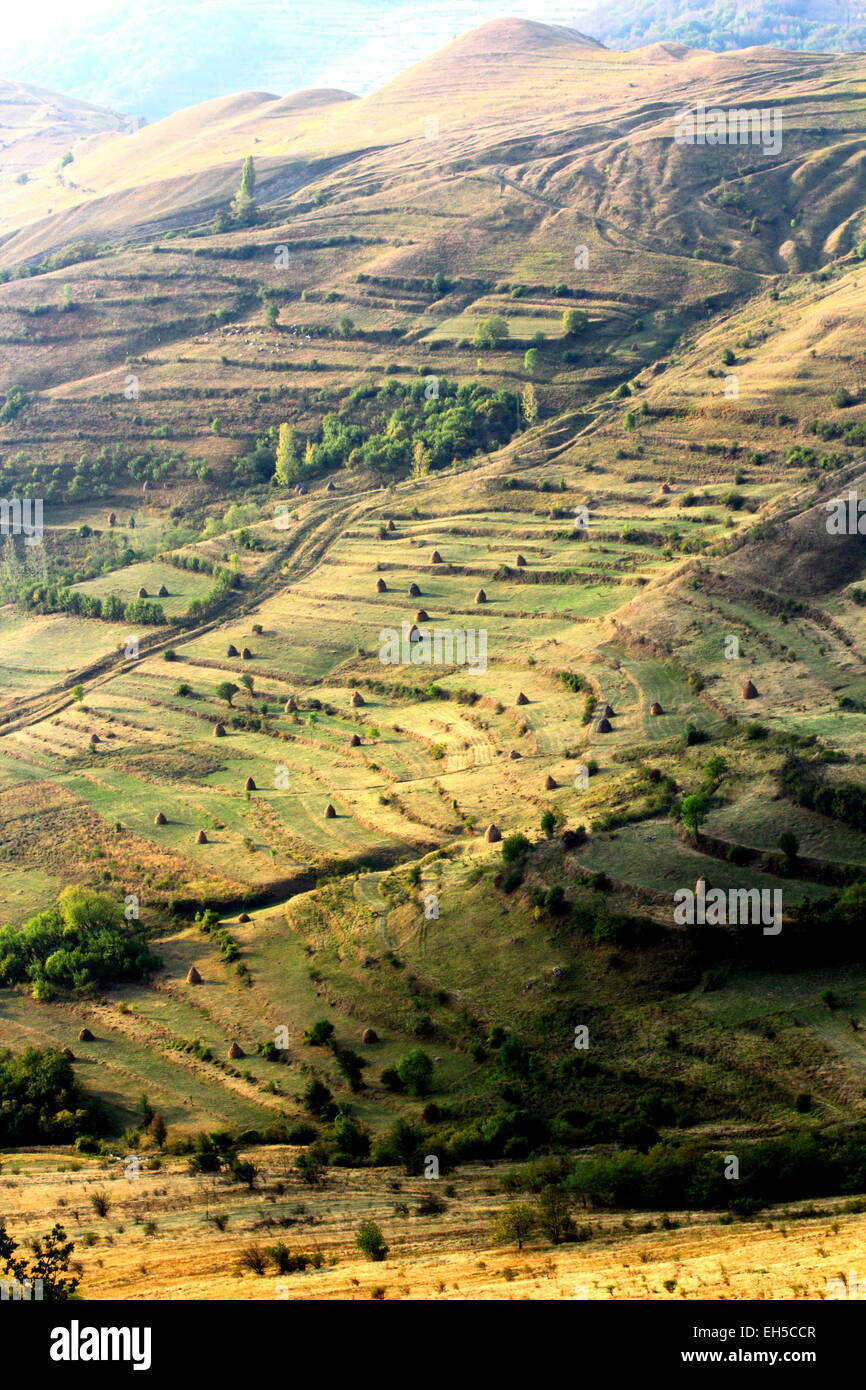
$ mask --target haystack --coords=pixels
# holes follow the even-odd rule
[[[86,1027],[82,1027],[79,1032],[78,1036],[78,1040],[82,1042],[89,1042],[94,1041],[94,1036],[90,1030]]]
[[[226,653],[226,657],[236,657],[239,655],[238,650],[233,644],[229,644]]]
[[[141,586],[138,590],[137,594],[138,598],[149,598],[148,592],[145,587]]]
[[[758,697],[758,690],[750,679],[744,684],[742,692],[742,697],[745,699],[752,699]]]
[[[434,550],[431,557],[431,563],[435,564],[439,564],[443,563],[441,555],[438,550]]]
[[[485,590],[483,588],[478,590],[475,596],[475,604],[482,604],[488,602]]]
[[[605,734],[612,731],[612,727],[609,721],[606,717],[602,717],[599,721],[596,727],[596,732],[600,734]]]
[[[203,830],[200,830],[197,835],[196,840],[196,844],[205,844],[209,843],[208,838],[206,834]]]
[[[494,824],[490,824],[485,833],[485,841],[491,843],[501,841],[501,833],[498,827]]]
[[[75,1055],[69,1047],[65,1047],[62,1051],[64,1056],[71,1062],[73,1062],[76,1060]]]
[[[529,702],[528,697],[521,691],[518,695],[516,699],[516,705],[521,706],[527,705]]]
[[[158,597],[164,598],[169,596],[169,592],[166,586],[163,583],[160,587],[158,591]]]
[[[381,578],[377,579],[376,589],[377,593],[384,593],[388,591],[386,582]]]
[[[245,791],[250,792],[258,790],[256,784],[252,777],[248,777],[245,782]]]
[[[229,1059],[236,1060],[244,1058],[246,1054],[244,1052],[236,1041],[233,1041],[228,1050],[228,1054]]]
[[[285,712],[290,713],[298,712],[298,706],[294,698],[295,697],[290,697],[284,708]]]
[[[387,526],[387,531],[392,532],[396,530],[396,527],[393,519],[389,519]]]
[[[251,660],[253,656],[252,651],[247,647],[243,647],[241,654],[241,658],[244,660]]]
[[[159,826],[167,824],[167,819],[163,812],[159,811],[156,815],[154,819],[154,824]]]
[[[95,746],[97,744],[101,741],[100,737],[96,734],[92,733],[89,738],[89,742],[91,746]]]
[[[352,695],[351,702],[352,706],[357,707],[361,707],[365,706],[365,702],[364,698],[359,691],[355,690]]]
[[[520,752],[514,749],[512,749],[509,754],[509,758],[512,760],[517,760],[521,758]]]
[[[333,481],[329,481],[326,487],[326,491],[331,492],[337,491],[335,485]]]
[[[409,596],[416,597],[421,596],[421,591],[416,582],[412,582],[409,587],[408,592]]]
[[[116,523],[117,520],[116,513],[112,511],[108,514],[107,523],[112,528]]]
[[[350,747],[357,747],[361,745],[361,740],[360,736],[355,732],[350,739]]]
[[[191,966],[186,977],[186,983],[193,985],[197,985],[202,983],[202,978],[195,966]]]
[[[712,885],[705,875],[702,875],[696,880],[695,891],[696,896],[705,896],[708,891],[710,890]]]
[[[660,702],[652,702],[650,709],[650,716],[661,716],[664,712]]]
[[[238,918],[239,923],[249,923],[251,919],[250,915],[246,912],[242,912]]]
[[[366,1028],[363,1032],[361,1038],[362,1043],[366,1045],[371,1045],[377,1043],[379,1040],[378,1035],[373,1028]]]
[[[527,563],[526,559],[522,554],[518,554],[516,560],[516,565],[519,567],[525,567]]]
[[[408,639],[411,644],[422,640],[422,635],[419,628],[413,624],[409,632]]]
[[[226,736],[226,729],[222,723],[218,722],[214,727],[213,736],[217,738],[221,738]]]
[[[609,703],[605,703],[600,710],[600,716],[607,718],[614,717],[614,711]]]
[[[671,488],[668,482],[664,482],[661,487],[660,492],[667,495],[671,493]]]
[[[548,774],[546,778],[545,785],[545,790],[553,790],[558,788],[558,784],[552,776]]]
[[[326,808],[324,814],[327,819],[336,818],[336,811],[332,804],[329,803]]]
[[[307,488],[304,484],[300,484],[295,488],[296,495],[307,495]]]
[[[417,610],[415,617],[415,622],[430,622],[429,615],[424,608]]]

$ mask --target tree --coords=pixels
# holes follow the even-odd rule
[[[277,326],[279,315],[279,308],[272,300],[266,303],[264,314],[265,322],[268,327],[273,328]]]
[[[500,316],[492,315],[480,320],[476,326],[473,337],[473,344],[478,347],[493,348],[509,338],[509,328],[505,319]]]
[[[163,1149],[166,1141],[168,1131],[163,1115],[157,1112],[154,1116],[150,1128],[150,1132],[153,1139],[159,1149]]]
[[[583,332],[588,322],[587,314],[581,309],[570,308],[563,311],[561,323],[563,334],[567,336],[575,336]]]
[[[716,754],[709,759],[704,768],[704,777],[705,783],[712,787],[717,786],[720,781],[727,775],[728,769],[728,764],[725,758],[721,754]]]
[[[797,859],[799,851],[799,843],[796,835],[790,831],[785,831],[780,835],[779,842],[779,849],[791,863]]]
[[[297,451],[298,447],[294,429],[287,422],[279,425],[274,476],[277,482],[283,485],[287,485],[297,480],[300,474],[300,469]]]
[[[544,1232],[555,1245],[561,1243],[574,1233],[574,1225],[571,1215],[572,1197],[562,1187],[552,1184],[543,1188],[539,1197],[539,1222]]]
[[[537,347],[532,347],[525,352],[523,365],[525,370],[535,372],[540,366],[542,361],[540,352]]]
[[[699,793],[685,797],[681,803],[680,812],[680,820],[692,834],[697,841],[700,837],[701,827],[705,821],[709,810],[710,798],[707,794]]]
[[[255,197],[255,173],[253,157],[249,154],[244,160],[242,167],[240,185],[231,205],[231,215],[234,222],[240,225],[250,225],[255,222],[257,214],[257,207]]]
[[[231,708],[234,695],[238,692],[239,688],[234,682],[226,681],[218,684],[215,691],[216,696],[220,699],[225,701]]]
[[[334,1034],[334,1025],[328,1020],[318,1020],[303,1034],[303,1042],[310,1046],[332,1046],[332,1041]]]
[[[72,689],[71,693],[73,697],[77,702],[81,702],[84,697],[84,686],[81,684],[77,684]]]
[[[531,848],[531,843],[524,834],[519,833],[506,837],[502,845],[502,855],[504,862],[511,864],[519,861],[527,855]]]
[[[422,438],[417,438],[413,444],[413,450],[411,472],[413,478],[422,478],[428,475],[430,468],[430,452]]]
[[[523,416],[527,426],[531,426],[537,419],[539,410],[538,403],[537,394],[533,383],[527,382],[523,390],[521,398],[521,408]]]
[[[516,1244],[518,1250],[522,1250],[524,1242],[532,1235],[538,1223],[538,1216],[535,1208],[527,1202],[515,1202],[510,1204],[497,1214],[492,1227],[492,1239],[495,1244]]]
[[[231,1172],[236,1181],[247,1184],[248,1190],[253,1191],[258,1170],[252,1162],[244,1160],[239,1160],[235,1159],[231,1166]]]
[[[553,811],[549,809],[542,814],[540,825],[542,830],[548,840],[552,837],[556,824],[556,817]]]
[[[375,1222],[369,1220],[361,1224],[356,1234],[355,1243],[358,1249],[372,1261],[381,1261],[385,1259],[388,1252],[388,1248],[381,1230]]]
[[[248,673],[244,673],[240,678],[241,684],[251,696],[254,692],[254,677]]]
[[[41,1295],[43,1301],[68,1301],[75,1297],[80,1279],[68,1276],[74,1244],[68,1241],[63,1227],[56,1223],[48,1234],[33,1241],[30,1246],[34,1258],[29,1268],[24,1259],[17,1254],[18,1244],[8,1232],[4,1223],[0,1221],[0,1278],[16,1280],[19,1285],[30,1285],[31,1298],[35,1297],[39,1280],[42,1284]]]
[[[347,1048],[337,1048],[334,1055],[337,1066],[353,1092],[358,1091],[362,1086],[362,1071],[367,1065],[367,1061],[351,1049]]]
[[[433,1064],[429,1055],[420,1048],[413,1048],[397,1062],[397,1073],[406,1091],[411,1095],[420,1096],[427,1095],[431,1087],[433,1072]]]
[[[349,315],[344,315],[340,318],[337,329],[339,336],[345,339],[350,337],[353,333],[355,329],[355,324],[353,319]]]

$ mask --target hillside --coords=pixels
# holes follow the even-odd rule
[[[826,503],[863,486],[862,330],[866,212],[862,152],[865,58],[758,48],[723,55],[671,44],[617,52],[567,27],[507,19],[468,33],[365,97],[333,88],[215,98],[128,134],[97,127],[100,113],[82,112],[61,188],[37,140],[27,183],[12,183],[0,226],[0,495],[44,500],[44,544],[8,538],[0,555],[0,921],[20,930],[73,882],[129,904],[160,962],[148,975],[42,989],[33,973],[0,990],[0,1045],[67,1048],[113,1133],[137,1134],[141,1095],[165,1118],[178,1156],[214,1127],[254,1135],[312,1125],[333,1164],[364,1156],[406,1119],[467,1162],[515,1161],[565,1151],[772,1140],[861,1123],[866,1113],[866,985],[856,940],[866,836],[862,813],[866,554],[860,535],[830,535]],[[704,876],[716,887],[782,893],[782,937],[679,928],[672,895]],[[782,147],[678,144],[676,114],[699,103],[779,111]],[[341,1150],[338,1117],[309,1109],[309,1083],[319,1080],[370,1135]],[[419,1045],[434,1067],[427,1101],[392,1080]],[[324,1018],[337,1030],[325,1047],[309,1037]],[[577,1026],[591,1029],[590,1057],[576,1053]]]

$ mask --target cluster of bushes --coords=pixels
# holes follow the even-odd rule
[[[825,782],[816,764],[807,762],[791,755],[786,758],[780,773],[779,784],[782,793],[799,805],[839,821],[856,830],[866,830],[866,799],[862,785],[842,782]]]
[[[67,503],[109,498],[126,482],[158,484],[183,464],[182,455],[171,452],[160,452],[147,448],[136,450],[127,444],[119,443],[104,446],[93,456],[84,453],[75,461],[70,461],[63,453],[53,462],[34,460],[19,452],[0,466],[0,495],[40,498],[45,502]],[[3,412],[9,408],[14,392],[9,392],[0,418],[3,423]]]
[[[5,1148],[39,1144],[71,1143],[80,1136],[89,1135],[103,1127],[103,1122],[94,1104],[78,1087],[69,1057],[56,1049],[28,1047],[16,1054],[9,1050],[0,1050],[0,1147]]]
[[[154,600],[138,598],[125,602],[112,593],[103,598],[69,587],[62,582],[32,585],[25,580],[18,585],[14,598],[24,608],[42,614],[62,612],[85,618],[114,622],[123,622],[143,626],[163,626],[167,621],[163,606]]]
[[[70,886],[61,893],[56,906],[39,913],[19,928],[0,928],[0,985],[29,985],[36,999],[49,1000],[60,990],[82,993],[119,981],[141,980],[159,966],[159,959],[149,951],[141,930],[125,920],[123,907],[110,897],[82,887]]]
[[[866,444],[866,422],[860,421],[849,423],[814,420],[809,423],[809,431],[824,440],[841,439],[847,444],[857,446]]]

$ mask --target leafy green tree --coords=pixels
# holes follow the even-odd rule
[[[238,693],[239,687],[233,682],[226,681],[218,684],[215,691],[216,696],[220,699],[225,701],[231,708],[234,695]]]
[[[387,1256],[388,1248],[380,1227],[372,1219],[361,1224],[356,1234],[355,1243],[358,1249],[372,1261],[383,1261]]]
[[[253,157],[249,154],[244,160],[242,167],[240,185],[231,205],[231,215],[234,222],[239,225],[252,225],[257,219],[257,208],[255,196],[256,178]]]
[[[541,828],[547,839],[551,838],[554,832],[556,825],[556,817],[553,811],[548,809],[543,814],[541,818]]]
[[[502,855],[504,862],[511,864],[517,862],[525,857],[531,849],[531,843],[524,834],[520,833],[506,837],[502,844]]]
[[[570,308],[563,311],[561,322],[563,334],[567,336],[576,336],[584,331],[588,322],[587,314],[581,309]]]
[[[415,1096],[422,1096],[428,1094],[431,1088],[433,1073],[433,1064],[431,1058],[423,1049],[417,1047],[412,1049],[398,1061],[396,1069],[401,1082],[408,1093]]]
[[[710,798],[706,793],[697,793],[683,798],[680,809],[680,819],[696,840],[700,838],[700,832],[709,812]]]
[[[279,426],[274,475],[277,482],[283,485],[289,485],[297,480],[301,472],[298,456],[298,447],[294,429],[287,423],[283,423]]]
[[[273,328],[277,326],[279,315],[279,308],[271,299],[265,304],[264,317],[266,326]]]
[[[486,348],[494,348],[509,338],[510,334],[508,325],[505,319],[496,315],[491,315],[480,320],[475,328],[472,341],[475,346]]]
[[[306,1045],[319,1047],[333,1046],[334,1026],[329,1020],[318,1020],[303,1034],[303,1041]]]
[[[780,835],[779,842],[779,848],[790,862],[796,861],[799,853],[799,844],[797,836],[792,831],[785,831]]]
[[[537,347],[532,347],[525,352],[523,363],[525,370],[534,372],[540,368],[542,360],[541,354]]]
[[[539,1196],[539,1221],[543,1231],[554,1244],[560,1244],[574,1233],[574,1225],[571,1214],[572,1198],[560,1185],[551,1184],[543,1188]]]
[[[529,1202],[512,1202],[496,1215],[492,1227],[492,1239],[495,1244],[510,1245],[516,1244],[518,1250],[522,1250],[524,1244],[531,1236],[538,1226],[538,1212]]]

